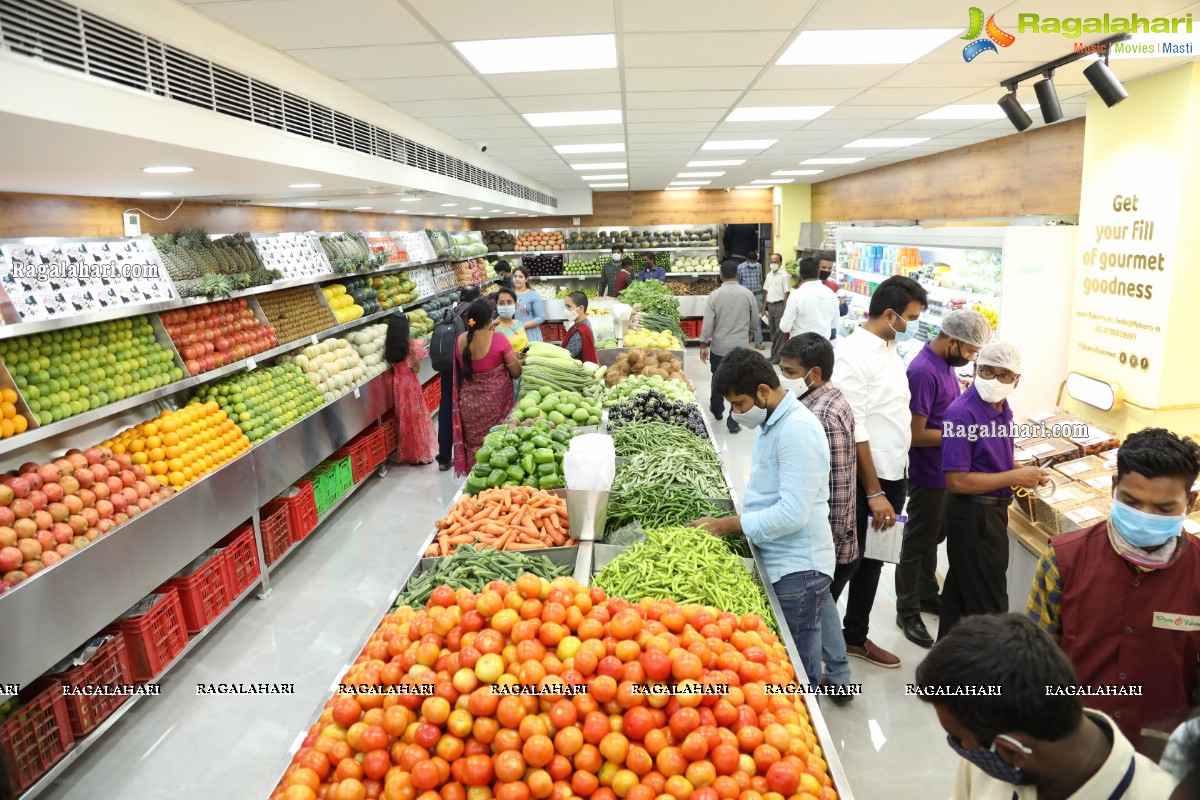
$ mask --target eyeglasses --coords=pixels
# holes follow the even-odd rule
[[[1007,371],[998,371],[992,367],[987,365],[977,365],[975,371],[977,376],[986,380],[990,380],[994,379],[1003,384],[1012,384],[1019,380],[1021,376]]]

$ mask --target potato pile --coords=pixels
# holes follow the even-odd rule
[[[633,348],[619,356],[605,374],[606,385],[611,387],[630,376],[658,376],[668,380],[677,380],[684,383],[689,383],[683,372],[681,362],[666,350],[654,350],[639,348]]]
[[[312,286],[305,286],[291,289],[258,295],[258,300],[270,323],[275,329],[278,342],[282,344],[325,331],[337,324],[332,312],[317,299]]]

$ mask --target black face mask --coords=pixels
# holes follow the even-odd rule
[[[955,368],[959,368],[965,366],[970,363],[969,360],[961,355],[961,344],[956,340],[952,343],[958,346],[959,354],[957,355],[948,355],[946,362]]]
[[[831,276],[832,272],[829,270],[822,270],[819,274],[820,280],[825,281],[823,280],[828,280]]]

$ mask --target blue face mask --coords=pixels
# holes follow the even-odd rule
[[[1159,547],[1180,534],[1186,515],[1166,516],[1147,513],[1133,508],[1113,498],[1110,510],[1110,518],[1117,530],[1128,543],[1138,548]]]
[[[999,757],[995,750],[995,741],[990,748],[981,747],[973,750],[966,750],[954,737],[947,735],[947,741],[950,747],[960,756],[978,768],[988,776],[1000,781],[1015,785],[1025,785],[1032,783],[1022,770],[1009,764]],[[1001,735],[996,738],[1003,738],[1027,753],[1033,752],[1009,737]]]
[[[915,328],[916,322],[905,321],[905,327],[902,331],[898,331],[888,323],[895,334],[895,342],[910,342],[915,336]]]

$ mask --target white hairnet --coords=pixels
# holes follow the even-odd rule
[[[992,337],[992,329],[990,324],[984,316],[977,311],[966,309],[949,311],[943,318],[940,328],[941,333],[967,344],[979,347],[986,345]]]
[[[993,342],[984,346],[980,351],[976,360],[976,365],[985,365],[1007,369],[1015,374],[1022,374],[1022,357],[1017,348],[1012,343],[998,342]]]

